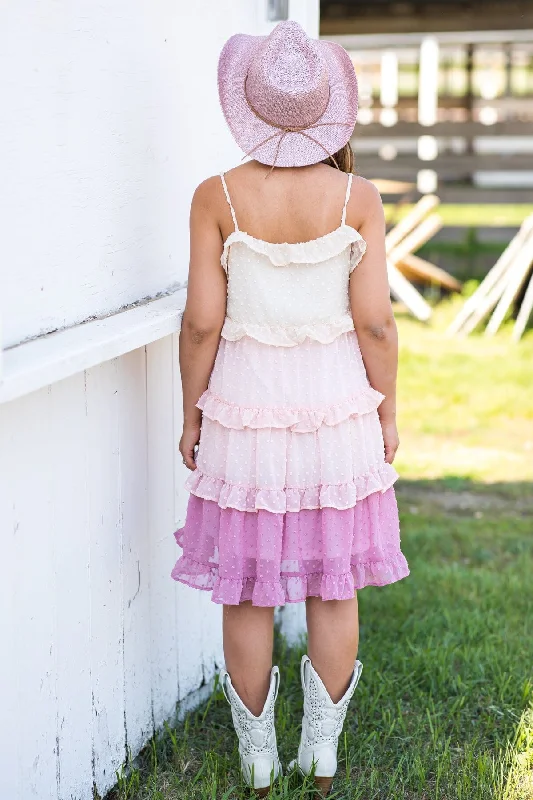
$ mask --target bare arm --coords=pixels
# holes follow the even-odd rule
[[[194,458],[194,447],[199,441],[201,426],[201,410],[196,407],[197,401],[208,385],[220,339],[226,308],[226,276],[220,263],[223,241],[213,208],[216,195],[215,183],[216,178],[207,180],[197,188],[192,201],[190,219],[190,259],[187,298],[179,340],[179,357],[183,396],[183,431],[179,448],[187,467],[192,470],[196,469]]]
[[[350,282],[350,299],[355,328],[370,384],[385,396],[378,410],[384,436],[386,461],[392,464],[399,444],[396,423],[396,382],[398,362],[398,336],[391,305],[386,263],[385,242],[385,223],[381,199],[376,189],[370,184],[366,184],[364,194],[365,217],[359,231],[367,243],[367,250],[359,265],[352,272]]]

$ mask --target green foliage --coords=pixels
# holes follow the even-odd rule
[[[469,279],[463,283],[461,295],[462,295],[463,299],[466,299],[473,295],[477,289],[480,283],[480,279]]]

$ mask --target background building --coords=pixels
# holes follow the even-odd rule
[[[477,0],[415,0],[411,2],[380,0],[370,3],[359,0],[321,0],[321,36],[336,39],[352,53],[359,79],[361,107],[353,143],[357,153],[358,170],[366,177],[417,183],[421,191],[433,191],[438,187],[440,198],[453,202],[474,202],[482,196],[484,202],[527,202],[533,186],[533,5],[525,0],[502,4]]]

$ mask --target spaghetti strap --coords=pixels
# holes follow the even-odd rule
[[[353,177],[353,173],[348,173],[348,179],[345,199],[342,213],[341,222],[341,226],[344,226],[346,223],[346,216],[347,206],[350,196],[352,181]]]
[[[229,193],[225,179],[224,173],[220,173],[220,176],[227,201],[229,205],[236,233],[239,229],[235,212],[234,207],[233,207]]]

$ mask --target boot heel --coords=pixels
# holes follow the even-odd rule
[[[315,785],[319,790],[321,794],[325,797],[329,794],[333,781],[333,777],[315,777],[314,780]]]

